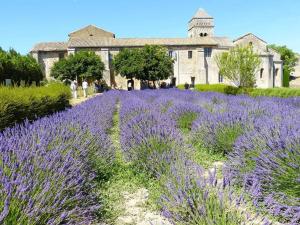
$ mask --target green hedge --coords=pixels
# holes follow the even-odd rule
[[[249,94],[252,96],[266,96],[283,97],[291,97],[300,96],[300,89],[294,88],[276,88],[260,89],[256,88],[258,89],[253,89]]]
[[[287,97],[300,96],[300,89],[286,88],[269,88],[265,89],[257,88],[239,88],[227,85],[221,84],[213,84],[209,85],[201,84],[196,84],[194,90],[198,91],[207,92],[217,92],[234,95],[241,94],[247,94],[251,96],[266,96],[283,97]],[[178,85],[177,87],[180,89],[184,89],[184,85]]]
[[[237,94],[242,93],[242,90],[236,87],[231,86],[222,84],[196,84],[194,90],[202,92],[217,92],[229,94],[235,95]],[[184,84],[176,86],[180,89],[184,89]]]
[[[35,120],[36,118],[44,116],[64,109],[69,106],[69,100],[71,96],[69,87],[61,84],[51,84],[44,87],[0,87],[0,131],[7,127],[14,125],[15,123],[19,123],[25,120],[26,118],[30,121]]]

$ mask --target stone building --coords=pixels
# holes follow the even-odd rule
[[[95,51],[101,58],[105,65],[104,78],[108,85],[122,88],[126,88],[127,82],[124,78],[116,75],[112,69],[111,63],[114,55],[124,48],[138,48],[147,45],[160,45],[164,46],[169,50],[168,54],[174,58],[174,75],[167,81],[176,85],[185,83],[194,84],[205,84],[228,83],[222,76],[214,59],[216,55],[228,50],[236,45],[247,45],[251,44],[258,53],[262,59],[261,67],[256,75],[257,87],[266,88],[282,86],[283,68],[279,53],[267,48],[267,43],[258,37],[250,33],[243,36],[235,40],[231,40],[226,37],[218,37],[214,35],[214,18],[207,14],[203,9],[199,9],[188,23],[188,38],[116,38],[114,34],[91,25],[69,34],[69,38],[67,42],[52,42],[40,43],[34,46],[31,53],[38,61],[42,66],[45,77],[50,80],[50,71],[54,63],[70,54],[74,53],[81,50],[88,50]],[[139,82],[135,82],[135,87],[139,89]]]

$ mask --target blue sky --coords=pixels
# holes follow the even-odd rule
[[[12,47],[23,53],[27,53],[36,42],[53,41],[66,41],[68,33],[87,25],[92,24],[112,32],[118,37],[187,37],[187,24],[190,18],[194,15],[198,8],[203,8],[211,15],[215,17],[215,35],[220,36],[227,36],[234,39],[249,32],[254,33],[269,43],[285,45],[300,53],[300,0],[109,0],[105,1],[99,0],[0,0],[0,46],[5,49]]]

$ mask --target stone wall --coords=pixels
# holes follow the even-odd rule
[[[191,84],[193,77],[195,80],[195,84],[219,84],[219,69],[215,61],[216,55],[228,50],[228,48],[219,48],[213,47],[212,50],[211,57],[205,57],[204,52],[204,47],[198,46],[179,46],[177,47],[171,47],[167,50],[172,51],[172,55],[174,59],[174,78],[176,78],[176,85],[186,83]],[[260,68],[256,75],[257,87],[264,88],[268,88],[273,87],[273,78],[275,76],[275,87],[281,87],[282,81],[282,61],[273,61],[273,55],[269,54],[264,55],[261,55],[262,63]],[[103,78],[109,86],[110,86],[122,89],[127,89],[127,79],[122,77],[114,72],[111,63],[114,56],[119,53],[119,48],[90,48],[85,50],[95,51],[96,54],[100,56],[105,65],[105,69],[103,72]],[[50,71],[53,64],[59,60],[59,52],[40,52],[34,57],[38,57],[39,62],[42,66],[46,78],[50,80]],[[135,89],[140,89],[140,82],[136,80],[135,83]],[[71,49],[67,52],[71,54],[79,49]],[[246,39],[241,43],[248,43],[251,39]],[[260,77],[260,69],[263,69],[262,79]],[[279,55],[274,55],[274,59],[278,60]],[[165,81],[171,84],[171,78]],[[224,79],[223,83],[231,83]],[[258,43],[262,48],[264,46]],[[277,68],[277,70],[276,77],[275,74]]]
[[[294,77],[295,76],[296,77],[300,77],[300,55],[298,55],[298,61],[295,67]]]
[[[42,68],[42,73],[43,71],[44,76],[47,80],[51,80],[50,73],[51,73],[51,69],[55,62],[59,61],[59,52],[39,52],[38,55],[38,61],[40,64]]]

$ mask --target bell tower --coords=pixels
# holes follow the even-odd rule
[[[204,9],[198,9],[198,10],[191,20],[189,21],[188,28],[188,36],[191,37],[204,37],[208,36],[210,37],[214,36],[214,18],[207,13]]]

